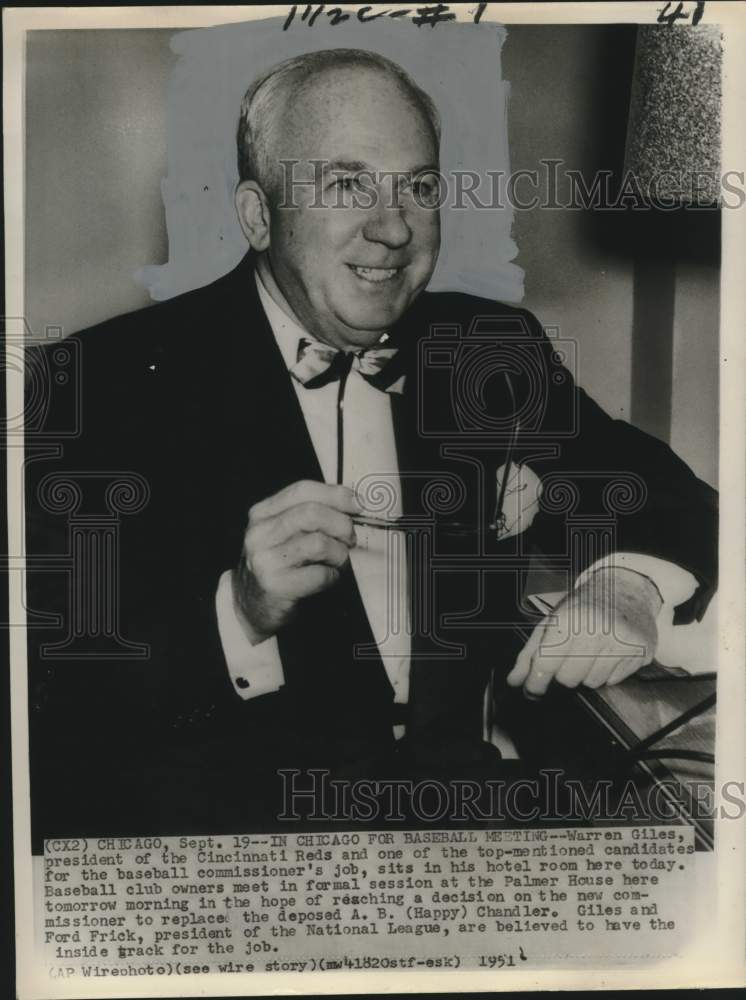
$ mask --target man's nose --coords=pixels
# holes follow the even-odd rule
[[[382,204],[379,197],[379,204],[369,210],[363,229],[363,235],[369,242],[379,242],[392,249],[404,246],[409,242],[412,236],[412,231],[406,219],[404,209],[398,206]]]

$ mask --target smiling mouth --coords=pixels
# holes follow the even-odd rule
[[[403,268],[387,268],[365,267],[348,264],[348,267],[360,278],[368,282],[375,284],[380,284],[391,280],[402,273]]]

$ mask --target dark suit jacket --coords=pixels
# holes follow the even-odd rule
[[[80,431],[55,458],[32,447],[63,425],[68,398],[54,391],[43,421],[32,426],[28,484],[28,547],[42,568],[28,575],[31,611],[61,614],[62,628],[30,628],[32,779],[45,791],[35,810],[41,829],[57,830],[59,815],[83,816],[83,802],[95,801],[95,815],[139,815],[131,804],[149,786],[146,810],[170,796],[183,802],[226,801],[253,767],[341,765],[375,758],[391,749],[392,693],[350,571],[334,589],[307,601],[279,638],[286,683],[280,694],[243,702],[230,685],[216,628],[215,595],[220,573],[238,563],[249,506],[298,479],[322,479],[296,396],[257,296],[250,254],[232,273],[206,287],[78,334]],[[525,311],[458,294],[424,293],[392,334],[401,347],[390,374],[407,374],[405,393],[391,398],[405,512],[417,525],[417,555],[410,569],[419,621],[413,641],[410,732],[445,743],[479,738],[483,692],[491,669],[502,679],[522,641],[515,631],[529,553],[537,547],[569,578],[610,548],[653,554],[691,569],[702,586],[682,617],[695,615],[715,586],[715,496],[665,445],[605,413],[579,388],[533,317]],[[542,508],[528,531],[498,543],[487,529],[495,499],[495,473],[517,428],[514,458],[525,462],[545,482]],[[83,599],[75,579],[91,585],[92,563],[109,544],[118,559],[108,624],[70,625]],[[81,533],[90,538],[102,513],[109,515],[107,542],[64,575]],[[141,496],[112,505],[105,484],[133,475]],[[63,480],[72,480],[79,492],[77,506],[54,504]],[[477,530],[446,530],[452,520]]]

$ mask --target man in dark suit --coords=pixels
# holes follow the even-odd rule
[[[277,814],[277,767],[327,767],[344,776],[376,773],[405,758],[450,767],[495,760],[482,735],[485,691],[494,672],[499,698],[511,687],[540,698],[552,682],[568,687],[617,682],[654,657],[660,607],[674,599],[683,620],[701,611],[715,581],[713,495],[665,445],[606,415],[577,387],[531,314],[463,295],[425,293],[439,250],[438,118],[431,101],[400,68],[371,53],[332,49],[282,63],[250,88],[241,110],[237,211],[251,250],[234,271],[208,286],[81,334],[81,433],[56,461],[29,462],[29,551],[43,555],[68,551],[68,512],[53,504],[67,480],[91,482],[134,472],[143,494],[138,509],[118,525],[117,620],[106,633],[114,651],[104,659],[81,631],[60,661],[43,629],[30,629],[32,778],[44,792],[36,827],[46,833],[107,828],[177,832]],[[566,575],[569,595],[525,643],[522,598],[531,547],[538,547]],[[71,614],[58,578],[31,573],[28,602],[34,611]],[[662,566],[679,567],[672,599],[659,575]],[[608,628],[592,624],[602,611]]]

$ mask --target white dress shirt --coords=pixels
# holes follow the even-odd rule
[[[401,533],[356,526],[357,545],[350,550],[350,560],[371,630],[398,703],[407,703],[411,641],[408,615],[406,554]],[[391,409],[391,395],[374,387],[353,368],[348,376],[344,396],[344,484],[354,488],[366,514],[393,519],[402,515],[400,482]],[[252,646],[234,606],[230,571],[221,576],[217,598],[218,625],[228,668],[235,690],[245,699],[278,690],[285,682],[276,637]],[[290,375],[325,482],[336,483],[337,443],[337,382],[309,390]],[[272,299],[258,275],[256,277],[260,299],[287,368],[296,364],[299,340],[310,335]]]
[[[398,703],[407,703],[411,644],[405,548],[401,532],[356,526],[357,545],[350,550],[350,560],[369,623]],[[349,373],[344,396],[344,484],[354,488],[367,514],[393,518],[402,514],[400,483],[389,394],[373,387],[354,369]],[[617,553],[589,567],[578,579],[577,584],[603,565],[622,566],[643,573],[655,583],[664,601],[659,616],[659,661],[688,669],[712,669],[712,659],[697,640],[708,640],[715,609],[705,617],[704,628],[688,625],[688,643],[676,642],[678,628],[672,625],[673,608],[693,594],[697,583],[692,574],[674,564],[639,554]],[[234,691],[244,700],[279,690],[285,682],[276,637],[272,637],[253,646],[234,601],[230,569],[220,577],[216,598],[218,629]],[[337,441],[337,382],[309,390],[289,375],[297,395],[325,483],[336,483]],[[261,302],[288,370],[296,363],[299,340],[310,335],[273,300],[257,273],[256,279]],[[400,737],[404,728],[397,726],[394,733]],[[675,648],[674,657],[665,654]]]

